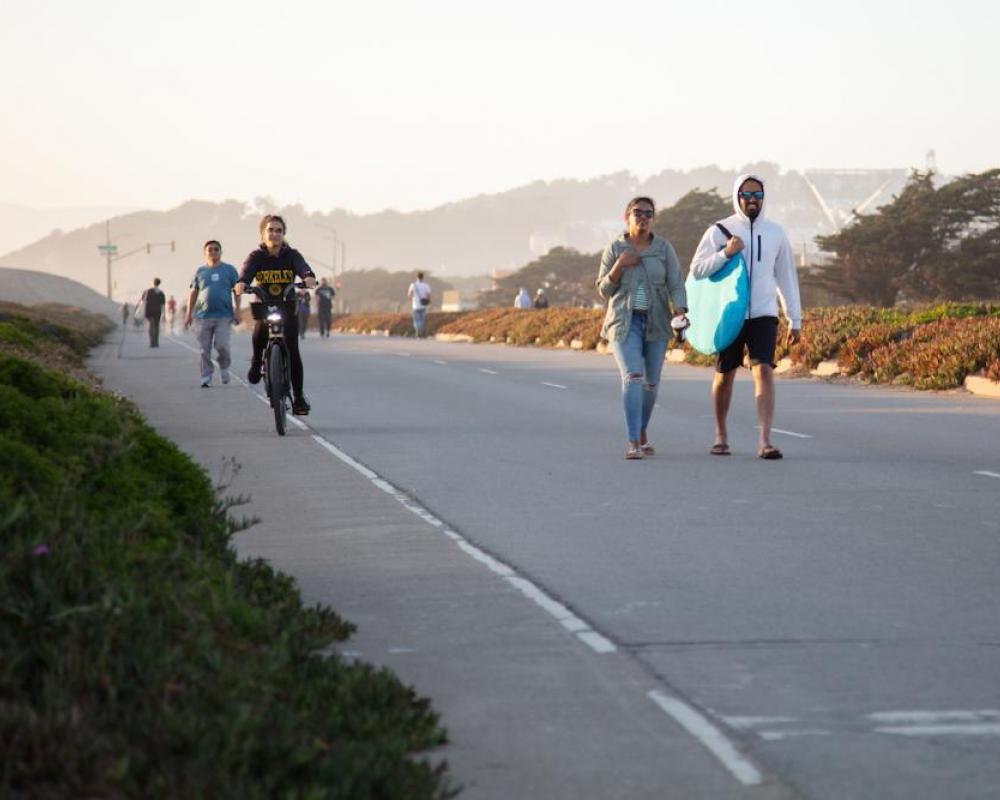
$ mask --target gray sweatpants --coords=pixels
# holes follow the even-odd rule
[[[206,318],[198,320],[198,338],[201,349],[201,378],[211,378],[213,374],[213,365],[211,355],[214,339],[214,345],[218,355],[218,362],[221,370],[228,370],[231,362],[230,348],[231,322],[230,318]]]

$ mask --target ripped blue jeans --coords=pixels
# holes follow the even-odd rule
[[[640,441],[641,433],[647,429],[657,397],[659,382],[669,341],[646,341],[645,334],[647,319],[646,315],[633,312],[628,333],[624,340],[612,342],[612,351],[621,375],[624,416],[628,441]]]

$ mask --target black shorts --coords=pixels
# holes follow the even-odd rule
[[[777,317],[765,316],[746,320],[736,340],[728,347],[716,355],[716,372],[725,373],[737,368],[743,364],[745,350],[749,350],[749,359],[751,367],[765,363],[775,368],[774,358],[776,347],[779,321]]]

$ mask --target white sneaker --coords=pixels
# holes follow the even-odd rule
[[[200,384],[202,388],[207,388],[211,387],[212,381],[211,376],[207,377],[203,377]]]
[[[220,374],[222,384],[230,384],[230,372],[227,370],[221,370],[221,376]]]

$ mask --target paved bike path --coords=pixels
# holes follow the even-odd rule
[[[599,634],[588,640],[586,625],[551,597],[533,596],[530,579],[497,563],[401,493],[355,463],[330,440],[292,424],[283,439],[275,434],[270,409],[240,378],[246,361],[234,358],[234,382],[202,390],[193,336],[162,336],[160,349],[149,349],[145,336],[131,332],[95,351],[90,364],[108,388],[134,400],[152,425],[194,458],[216,480],[229,458],[242,466],[226,493],[251,495],[252,501],[233,512],[259,516],[260,522],[235,538],[241,556],[264,558],[297,579],[306,603],[326,603],[359,626],[356,635],[338,647],[342,654],[386,666],[431,699],[452,741],[430,757],[446,759],[466,798],[788,798],[799,796],[734,748],[721,730],[704,730],[696,708],[689,720],[682,698],[621,650],[602,651]]]

